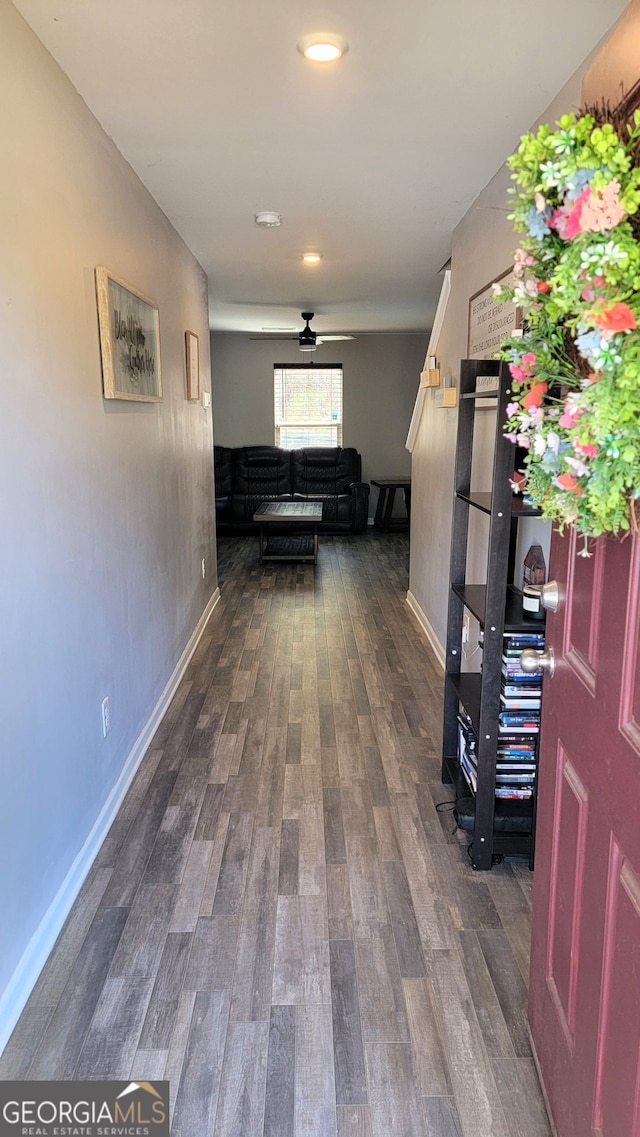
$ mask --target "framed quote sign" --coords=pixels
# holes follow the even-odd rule
[[[158,308],[154,302],[104,267],[95,269],[104,398],[156,402],[162,399],[159,323]]]
[[[470,298],[469,307],[468,344],[467,355],[469,359],[492,359],[500,347],[502,339],[522,327],[522,316],[520,307],[512,302],[497,300],[493,294],[493,284],[498,283],[510,286],[513,282],[513,270],[508,270]]]

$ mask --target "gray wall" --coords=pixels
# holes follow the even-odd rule
[[[57,66],[7,0],[0,0],[0,134],[2,138],[0,238],[0,461],[2,465],[0,719],[0,913],[0,1038],[40,949],[73,892],[77,860],[216,587],[211,412],[185,400],[184,332],[187,327],[200,335],[202,383],[210,388],[206,275]],[[159,303],[164,399],[159,405],[103,401],[93,267],[102,263]],[[113,729],[102,739],[101,701],[109,695]],[[201,558],[206,557],[209,578],[202,582]]]
[[[439,657],[443,662],[448,600],[448,582],[457,409],[437,409],[434,394],[428,390],[412,456],[412,520],[409,600],[425,629]],[[450,372],[458,382],[460,360],[467,352],[469,298],[511,267],[517,240],[507,216],[509,171],[503,166],[485,188],[455,230],[453,234],[451,292],[436,354],[443,373]],[[474,446],[473,488],[480,490],[490,488],[495,430],[495,411],[481,411]],[[482,584],[486,578],[486,546],[488,529],[482,518],[471,517],[467,581]],[[580,85],[588,61],[576,72],[540,118],[540,122],[551,122],[580,103]],[[519,554],[522,558],[534,539],[543,545],[548,568],[549,523],[529,520],[521,524]]]
[[[402,335],[359,335],[353,340],[324,345],[314,353],[314,362],[340,363],[344,365],[344,404],[343,445],[355,447],[362,455],[364,480],[387,476],[409,476],[411,459],[405,447],[419,375],[424,365],[427,333]],[[273,363],[301,363],[303,359],[296,344],[286,341],[253,341],[237,334],[212,333],[211,344],[214,423],[216,443],[229,446],[274,443]],[[375,509],[376,490],[372,489],[370,512]]]

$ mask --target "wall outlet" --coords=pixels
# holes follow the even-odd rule
[[[106,737],[111,728],[111,723],[110,700],[107,695],[102,701],[101,707],[102,717],[102,725],[103,737]]]
[[[470,619],[468,614],[465,614],[463,619],[462,632],[462,644],[465,644],[469,642],[470,632]]]
[[[203,556],[201,563],[201,567],[202,579],[205,580],[206,578],[206,560]]]

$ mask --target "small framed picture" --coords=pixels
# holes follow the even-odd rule
[[[199,344],[198,335],[190,331],[185,331],[186,355],[187,400],[193,401],[199,399]]]

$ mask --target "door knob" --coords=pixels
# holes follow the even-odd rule
[[[557,581],[553,581],[546,582],[541,588],[540,602],[545,610],[553,612],[557,611],[559,603],[559,587]]]
[[[553,648],[547,647],[541,651],[537,651],[533,649],[527,649],[522,652],[520,656],[520,666],[522,671],[528,674],[533,674],[542,670],[552,677],[555,671],[555,658]]]

